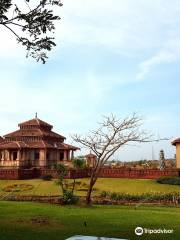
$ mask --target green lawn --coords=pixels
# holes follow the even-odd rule
[[[94,206],[90,208],[71,206],[67,206],[65,207],[53,205],[22,202],[0,202],[0,240],[7,240],[63,240],[70,236],[79,234],[86,235],[106,236],[113,237],[120,237],[129,239],[158,240],[176,240],[180,239],[180,208],[170,207],[148,207],[141,206],[135,210],[133,207],[111,206]],[[174,233],[173,234],[145,235],[141,237],[136,237],[133,230],[138,226],[154,229],[160,228],[173,229]],[[84,221],[87,221],[87,227],[84,226]]]
[[[159,192],[164,193],[176,191],[176,192],[180,192],[180,186],[167,185],[156,183],[156,181],[154,180],[140,179],[118,179],[102,178],[97,181],[95,188],[98,190],[93,194],[97,194],[103,190],[107,191],[111,191],[128,193],[134,194],[152,192]],[[2,192],[2,188],[9,185],[19,183],[26,183],[31,184],[35,187],[32,190],[24,192],[21,194],[34,195],[58,195],[60,192],[59,188],[60,187],[55,184],[55,180],[49,181],[45,181],[38,179],[35,179],[31,180],[0,180],[0,195],[5,193]],[[81,179],[77,181],[81,181],[83,183],[87,183],[89,179]],[[77,195],[83,195],[86,193],[82,191],[77,191]]]

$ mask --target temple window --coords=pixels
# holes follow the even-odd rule
[[[48,151],[46,154],[46,159],[49,160],[50,158],[50,153]]]
[[[60,161],[63,161],[64,159],[64,152],[60,152]]]
[[[39,160],[40,154],[38,150],[36,150],[35,153],[35,160]]]

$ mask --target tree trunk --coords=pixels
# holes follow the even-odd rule
[[[74,176],[73,182],[72,193],[73,195],[74,193],[76,182],[76,180]]]
[[[90,183],[87,194],[86,199],[86,204],[89,205],[91,204],[91,195],[93,187],[94,184],[90,181]]]
[[[90,205],[91,203],[91,195],[93,188],[93,187],[96,182],[97,178],[95,174],[96,173],[92,173],[90,180],[89,187],[87,192],[86,201],[87,205]]]

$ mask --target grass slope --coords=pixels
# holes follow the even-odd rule
[[[180,208],[168,207],[139,207],[136,211],[133,207],[107,206],[95,206],[90,208],[70,206],[66,207],[52,205],[32,203],[22,202],[0,202],[0,240],[37,240],[41,239],[46,240],[63,240],[70,236],[79,234],[88,235],[119,237],[131,239],[165,240],[176,240],[180,239]],[[159,235],[145,235],[139,238],[134,233],[134,229],[138,226],[155,229],[160,228],[174,229],[174,234],[166,235],[163,234]],[[84,226],[84,221],[87,221],[87,227]]]
[[[99,194],[97,193],[104,190],[107,191],[124,192],[126,193],[137,194],[149,192],[159,192],[164,193],[176,191],[176,192],[180,192],[180,186],[166,185],[160,184],[155,181],[156,180],[138,179],[118,179],[102,178],[98,180],[95,186],[95,187],[98,191],[94,194]],[[17,183],[26,183],[31,184],[34,186],[33,190],[29,191],[23,192],[23,196],[24,194],[31,195],[31,194],[38,195],[58,195],[60,192],[59,186],[55,185],[55,181],[45,181],[38,179],[35,179],[31,180],[0,180],[0,195],[4,193],[1,190],[4,186],[6,186]],[[77,195],[83,195],[86,193],[78,190]],[[89,179],[82,179],[78,180],[87,183]]]

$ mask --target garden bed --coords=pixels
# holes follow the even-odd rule
[[[92,202],[93,204],[102,205],[180,205],[180,202],[176,200],[174,201],[173,199],[169,200],[170,199],[152,200],[153,199],[149,200],[150,199],[144,200],[139,200],[135,199],[129,200],[113,200],[105,198],[99,197],[94,197],[92,198]],[[51,204],[64,205],[64,204],[60,196],[37,196],[39,195],[29,196],[16,195],[12,196],[6,196],[0,200],[13,201],[19,201],[32,202],[47,203]],[[85,203],[85,197],[79,197],[79,203]]]

